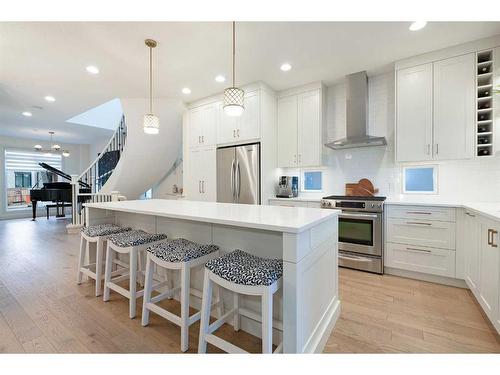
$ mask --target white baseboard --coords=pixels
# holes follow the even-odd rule
[[[341,309],[341,303],[337,296],[331,302],[328,308],[320,321],[316,327],[313,333],[306,344],[303,349],[303,353],[322,353],[326,344],[337,321],[340,315]]]
[[[387,274],[402,277],[420,280],[430,282],[446,285],[467,289],[468,288],[464,280],[458,279],[442,276],[433,275],[412,271],[405,270],[389,267],[384,267],[384,273]]]

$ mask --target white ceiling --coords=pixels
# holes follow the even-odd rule
[[[144,38],[154,38],[159,42],[155,51],[155,95],[161,97],[175,96],[190,101],[221,91],[227,83],[216,83],[213,78],[220,73],[229,78],[231,65],[231,24],[227,22],[77,22],[71,23],[51,22],[2,22],[0,26],[0,134],[45,139],[48,129],[53,129],[61,142],[90,143],[97,137],[109,137],[109,130],[65,123],[68,119],[114,98],[144,97],[148,96],[148,52],[144,44]],[[431,22],[423,30],[412,32],[408,30],[409,22],[246,22],[237,24],[237,85],[261,80],[278,90],[322,79],[327,84],[339,81],[344,75],[362,70],[372,73],[389,69],[392,62],[399,59],[500,33],[500,22]],[[87,74],[85,67],[92,64],[99,67],[100,75]],[[289,62],[293,69],[285,73],[278,69],[283,62]],[[47,95],[55,96],[57,102],[47,103],[43,98]],[[179,92],[184,87],[190,87],[192,94],[185,96]],[[19,114],[26,110],[31,111],[34,117],[26,118]]]

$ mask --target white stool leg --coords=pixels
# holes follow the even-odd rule
[[[83,268],[85,258],[86,248],[86,239],[81,234],[80,248],[78,264],[77,281],[78,284],[81,284],[82,280],[83,273],[81,271],[82,266]]]
[[[215,299],[217,303],[216,312],[217,319],[221,318],[223,314],[223,302],[221,296],[221,287],[219,286],[217,286],[214,291]]]
[[[101,294],[102,271],[103,253],[103,242],[104,242],[102,238],[99,238],[97,243],[96,254],[95,272],[96,276],[95,285],[95,296],[100,296]]]
[[[204,277],[203,295],[202,300],[201,319],[200,328],[198,349],[198,353],[206,353],[207,347],[207,343],[205,339],[207,334],[210,321],[211,302],[212,292],[212,281],[211,281],[207,270],[205,270]]]
[[[273,294],[267,289],[262,296],[261,301],[262,299],[262,354],[272,354],[272,336],[273,310],[272,306],[273,300]]]
[[[235,292],[233,292],[233,308],[237,310],[236,311],[233,320],[233,327],[235,331],[239,331],[240,329],[240,323],[239,304],[239,294]]]
[[[144,273],[145,269],[144,267],[145,261],[144,259],[145,255],[143,251],[139,251],[141,252],[138,252],[138,258],[137,256],[138,262],[138,277],[137,281],[141,287],[144,287]]]
[[[189,308],[190,286],[190,268],[184,263],[181,268],[180,275],[181,273],[181,299],[180,297],[181,305],[181,351],[185,352],[188,350],[189,342]]]
[[[152,287],[154,281],[153,278],[154,264],[150,257],[148,253],[146,260],[145,282],[144,289],[143,299],[142,320],[142,326],[147,326],[149,323],[149,318],[150,312],[147,307],[147,303],[149,303],[151,299]]]
[[[110,290],[107,284],[111,281],[112,267],[114,255],[114,252],[110,246],[110,243],[108,242],[106,253],[105,274],[104,280],[104,284],[103,301],[107,302],[108,301],[109,301],[110,294]]]
[[[166,270],[165,274],[166,276],[167,285],[168,289],[173,289],[174,287],[174,272],[171,270]],[[168,298],[170,300],[172,300],[174,298],[174,294],[176,293],[172,293]]]
[[[129,267],[130,265],[129,284],[130,297],[129,306],[129,316],[132,320],[136,315],[136,302],[137,280],[137,261],[138,253],[136,248],[132,248],[130,252],[130,258]]]

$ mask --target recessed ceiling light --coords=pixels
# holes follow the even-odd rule
[[[292,67],[291,66],[291,65],[287,63],[283,63],[285,64],[282,64],[280,68],[281,70],[287,72],[285,71],[290,71]]]
[[[52,96],[45,96],[45,100],[49,102],[55,102],[56,99]]]
[[[27,111],[24,111],[23,113],[22,111],[22,115],[26,117],[31,117],[32,115],[32,113]]]
[[[225,82],[226,79],[225,78],[223,75],[218,75],[215,77],[215,81],[220,83]]]
[[[97,74],[99,73],[99,69],[95,66],[94,66],[91,65],[86,67],[87,72],[88,72],[92,74]]]
[[[414,31],[420,30],[421,29],[425,27],[427,23],[426,21],[416,21],[410,24],[412,25],[409,26],[409,30]]]
[[[191,94],[191,90],[188,88],[186,87],[182,89],[182,93],[186,95]]]

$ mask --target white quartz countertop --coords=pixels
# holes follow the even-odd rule
[[[191,201],[183,200],[150,199],[152,200],[136,200],[113,202],[92,203],[84,204],[87,207],[157,216],[227,225],[292,233],[298,233],[306,230],[337,215],[340,211],[315,208],[308,208],[237,204]]]

